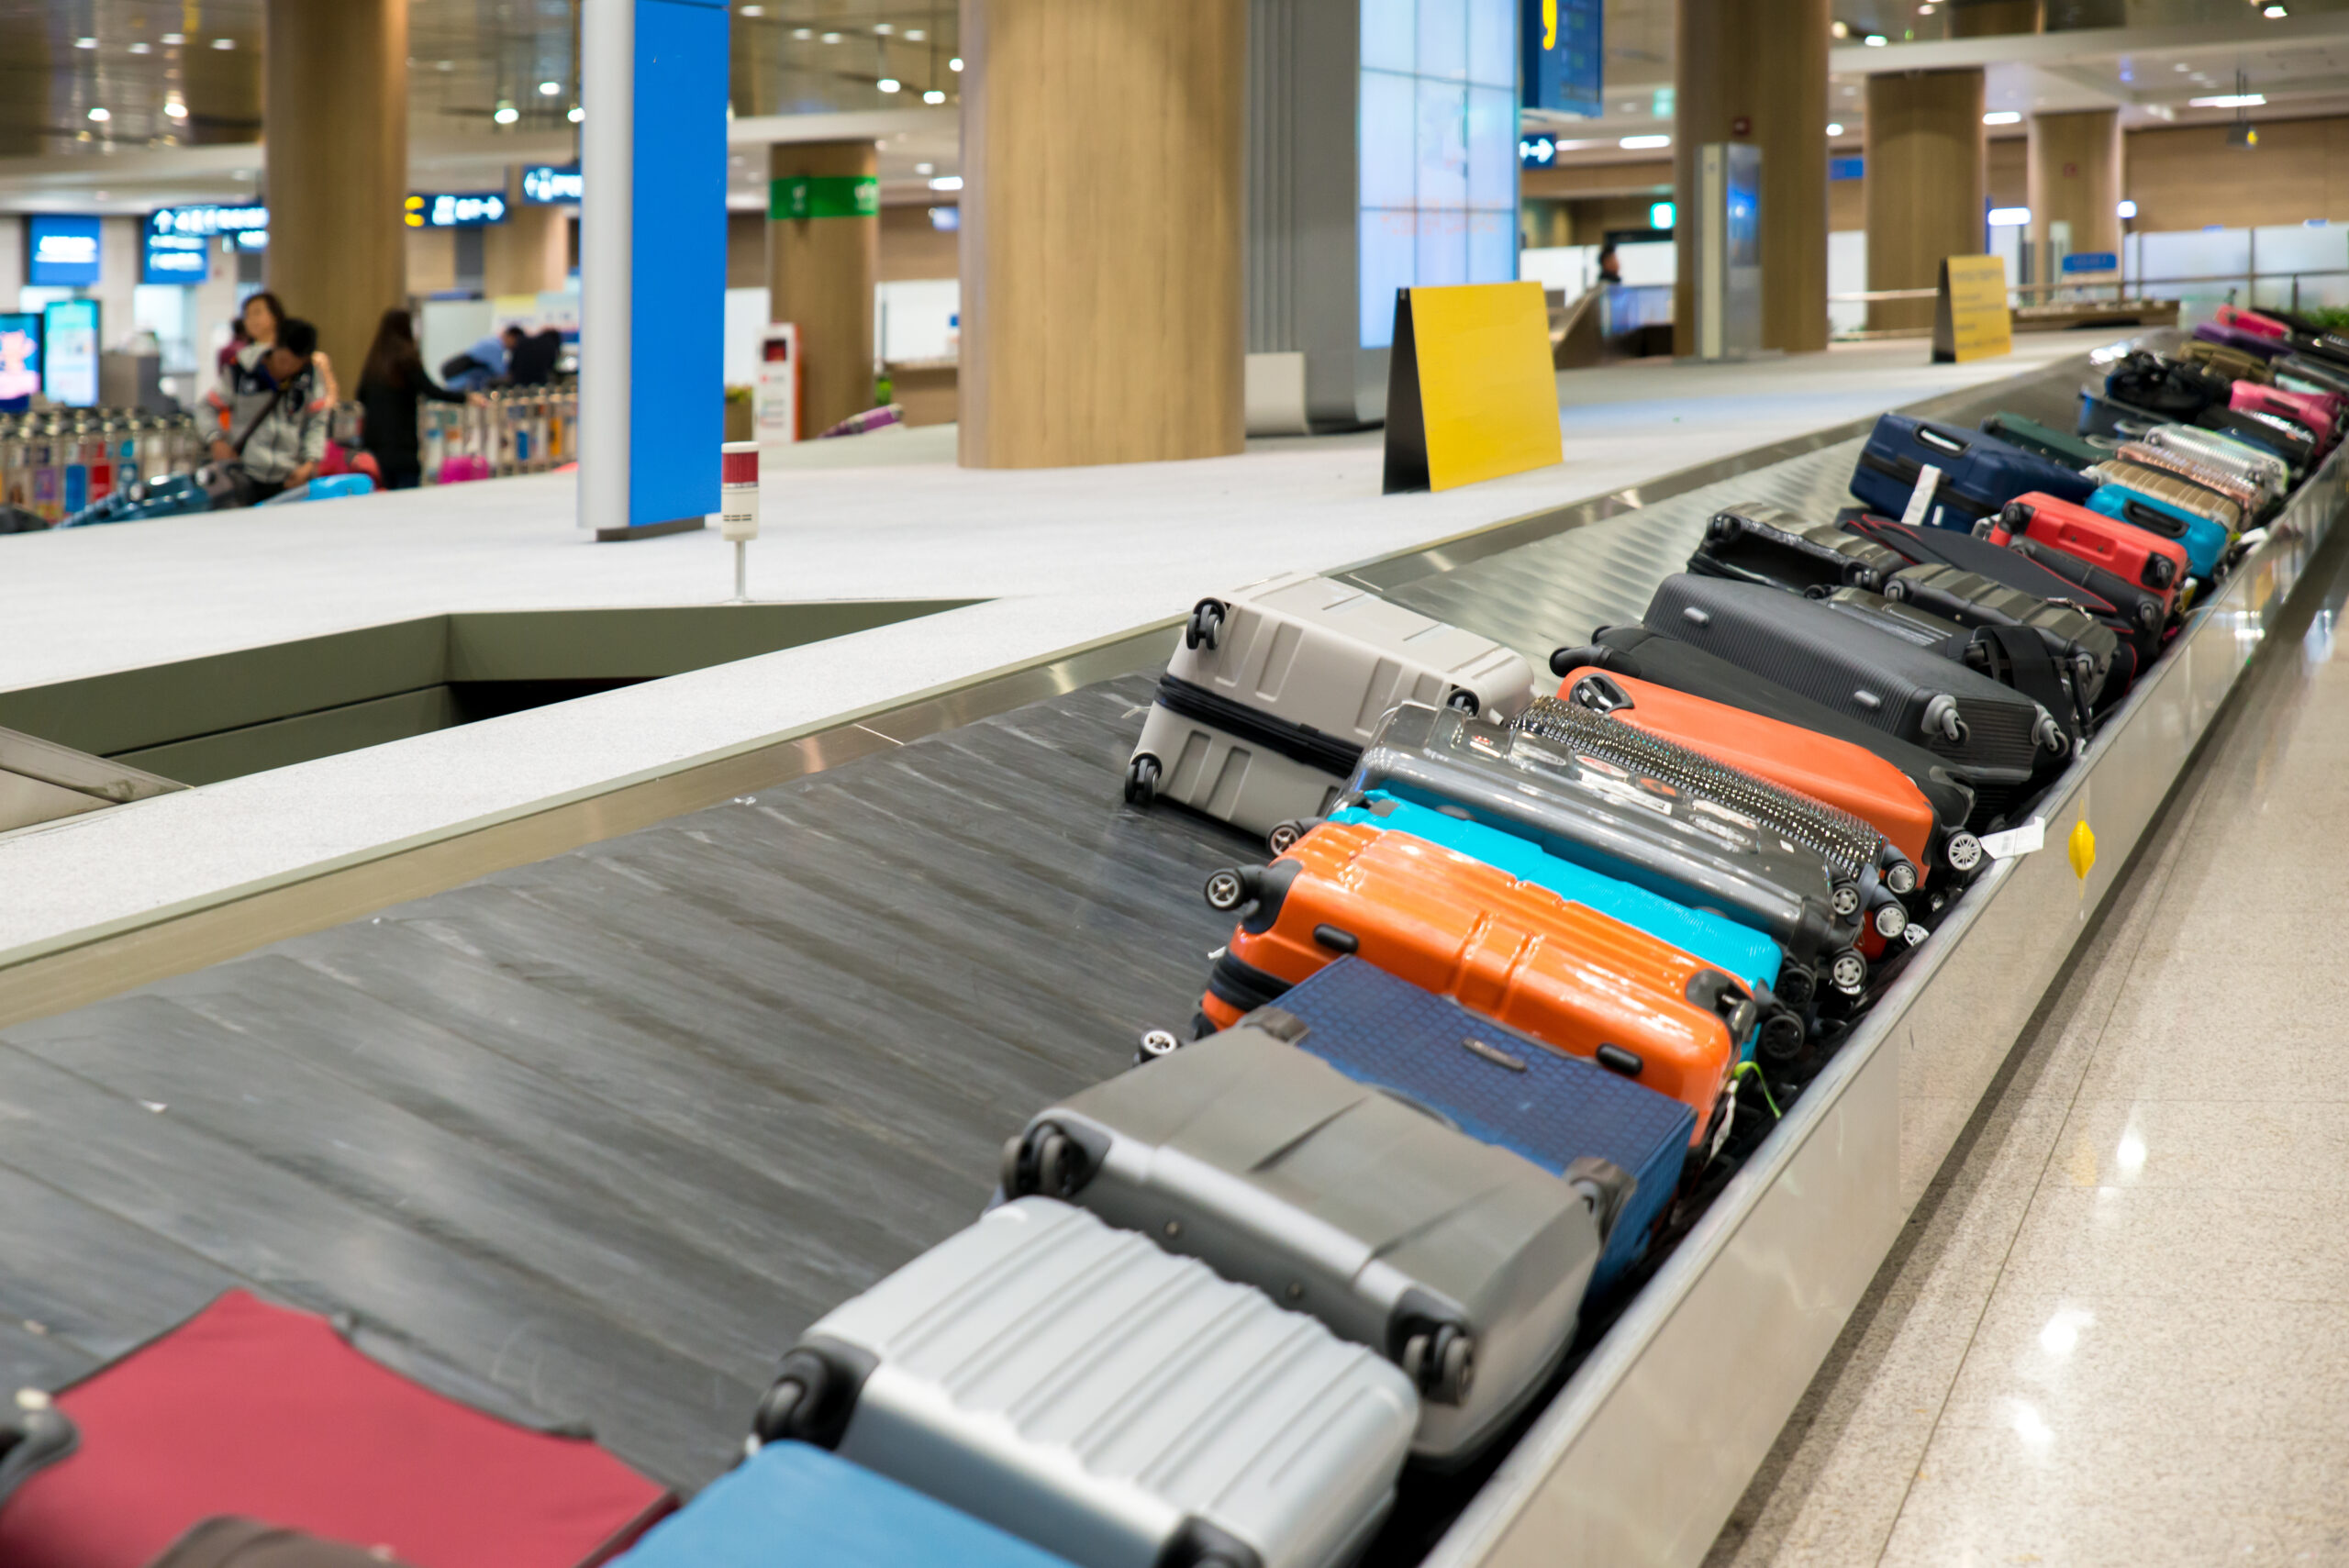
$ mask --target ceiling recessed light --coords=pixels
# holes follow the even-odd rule
[[[128,47],[128,51],[133,55],[143,56],[151,53],[152,46],[143,40],[132,42]]]
[[[88,110],[88,117],[92,122],[104,123],[110,121],[111,116],[109,110],[103,106],[94,106]]]
[[[916,173],[922,176],[928,176],[935,172],[935,166],[933,162],[924,161],[916,163],[915,169]]]
[[[963,182],[962,177],[958,175],[933,176],[928,183],[930,190],[941,192],[959,191],[963,188]]]
[[[909,28],[904,35],[907,40],[916,42],[924,41],[927,36],[925,30],[920,28]]]
[[[224,37],[213,39],[210,47],[217,50],[226,51],[232,50],[236,48],[236,40],[232,38]]]
[[[1667,135],[1642,135],[1621,138],[1619,144],[1623,150],[1652,150],[1670,146],[1672,139]]]
[[[2188,100],[2189,107],[2227,108],[2262,106],[2266,101],[2263,95],[2254,93],[2195,97]]]
[[[1995,207],[1988,212],[1988,224],[1992,227],[2028,227],[2032,220],[2032,212],[2028,206]]]
[[[555,81],[543,81],[538,84],[538,92],[544,96],[557,95],[562,90],[562,83]]]
[[[896,30],[893,24],[884,21],[875,24],[873,30],[876,35],[885,37],[892,35]]]
[[[740,14],[744,17],[754,18],[762,17],[764,13],[763,6],[759,5],[745,5],[740,7]]]
[[[792,35],[795,39],[804,41],[812,39],[815,36],[812,28],[803,27],[795,28]]]
[[[167,101],[163,107],[163,113],[169,117],[175,119],[184,119],[188,116],[188,111],[184,104],[177,100]]]
[[[962,57],[952,57],[948,62],[950,72],[960,72],[965,68]]]
[[[842,35],[837,32],[826,32],[821,35],[821,41],[828,44],[835,44],[841,41]]]
[[[1863,42],[1866,47],[1876,48],[1886,47],[1888,41],[1885,35],[1876,34],[1868,34],[1864,38]]]
[[[568,111],[566,117],[570,123],[578,124],[584,120],[584,109],[578,106],[573,106]]]
[[[2287,7],[2281,5],[2269,5],[2264,8],[2262,15],[2268,19],[2281,19],[2288,15]]]
[[[925,90],[922,95],[924,104],[933,106],[943,105],[946,95],[943,91],[936,89]]]
[[[518,122],[518,110],[510,105],[500,105],[494,113],[493,118],[495,123],[501,125],[509,125]]]
[[[2117,206],[2117,216],[2123,219],[2132,219],[2136,217],[2138,209],[2137,205],[2133,200],[2122,200]]]
[[[78,50],[94,50],[98,47],[98,40],[94,37],[83,37],[76,39],[73,47]]]
[[[172,32],[161,35],[161,41],[167,46],[179,46],[185,42],[184,35],[177,32]]]
[[[1992,111],[1983,115],[1983,123],[1987,126],[2002,126],[2019,124],[2022,117],[2019,111]]]
[[[1849,25],[1842,20],[1836,20],[1831,24],[1831,36],[1839,39],[1847,39],[1850,34]]]
[[[2179,72],[2190,72],[2191,68],[2188,63],[2179,62],[2174,65],[2174,70]]]
[[[1845,127],[1840,123],[1831,122],[1826,127],[1827,134],[1831,137],[1839,137],[1844,134]]]
[[[901,90],[901,83],[897,79],[890,77],[882,77],[876,83],[877,90],[885,94],[896,94]]]

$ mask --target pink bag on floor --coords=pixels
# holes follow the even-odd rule
[[[438,473],[436,483],[443,484],[484,480],[492,476],[488,461],[476,455],[456,454],[444,459]]]

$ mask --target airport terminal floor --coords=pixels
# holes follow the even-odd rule
[[[1645,363],[1560,374],[1564,464],[1439,495],[1379,496],[1379,436],[1261,439],[1229,460],[1019,473],[954,467],[952,430],[910,429],[767,450],[749,608],[727,607],[732,563],[716,533],[584,544],[565,475],[0,539],[0,728],[83,725],[87,751],[211,772],[200,787],[0,836],[0,1385],[52,1389],[91,1373],[237,1288],[331,1315],[368,1354],[432,1387],[529,1425],[584,1431],[653,1482],[688,1493],[728,1472],[782,1352],[827,1311],[972,1222],[1028,1116],[1130,1066],[1144,1030],[1186,1031],[1233,919],[1200,899],[1211,871],[1264,861],[1262,840],[1189,811],[1122,803],[1119,781],[1184,617],[1198,599],[1282,571],[1319,572],[1524,653],[1540,678],[1552,650],[1637,617],[1723,506],[1747,497],[1833,515],[1876,415],[1899,407],[1968,426],[2004,409],[2065,428],[2103,334],[2035,333],[1999,361],[1935,367],[1913,339],[1733,367]],[[2042,806],[2045,842],[2011,840],[1693,1223],[1602,1312],[1493,1455],[1455,1473],[1410,1473],[1365,1562],[2132,1563],[2349,1561],[2349,1385],[2333,1365],[2349,1277],[2341,1207],[2334,856],[2349,717],[2332,634],[2349,586],[2337,452],[2210,598]],[[749,633],[676,619],[693,660],[630,665],[630,623],[511,619],[690,608],[759,619]],[[174,703],[225,717],[169,733],[150,716]],[[1626,1485],[1609,1451],[1685,1473]],[[328,654],[377,684],[317,684]]]

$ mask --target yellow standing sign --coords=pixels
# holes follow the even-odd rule
[[[2003,259],[1989,255],[1948,257],[1942,262],[1933,342],[1934,362],[1965,362],[2009,354],[2011,350],[2011,323]]]
[[[1385,491],[1442,490],[1563,462],[1555,373],[1551,360],[1546,305],[1538,283],[1517,283],[1404,289],[1398,292],[1386,413]]]

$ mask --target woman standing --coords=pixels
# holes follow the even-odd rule
[[[427,373],[414,332],[411,313],[402,307],[385,310],[362,370],[357,395],[363,410],[362,439],[364,449],[374,457],[387,489],[414,488],[420,479],[417,397],[452,403],[467,402],[466,395],[438,385]]]

